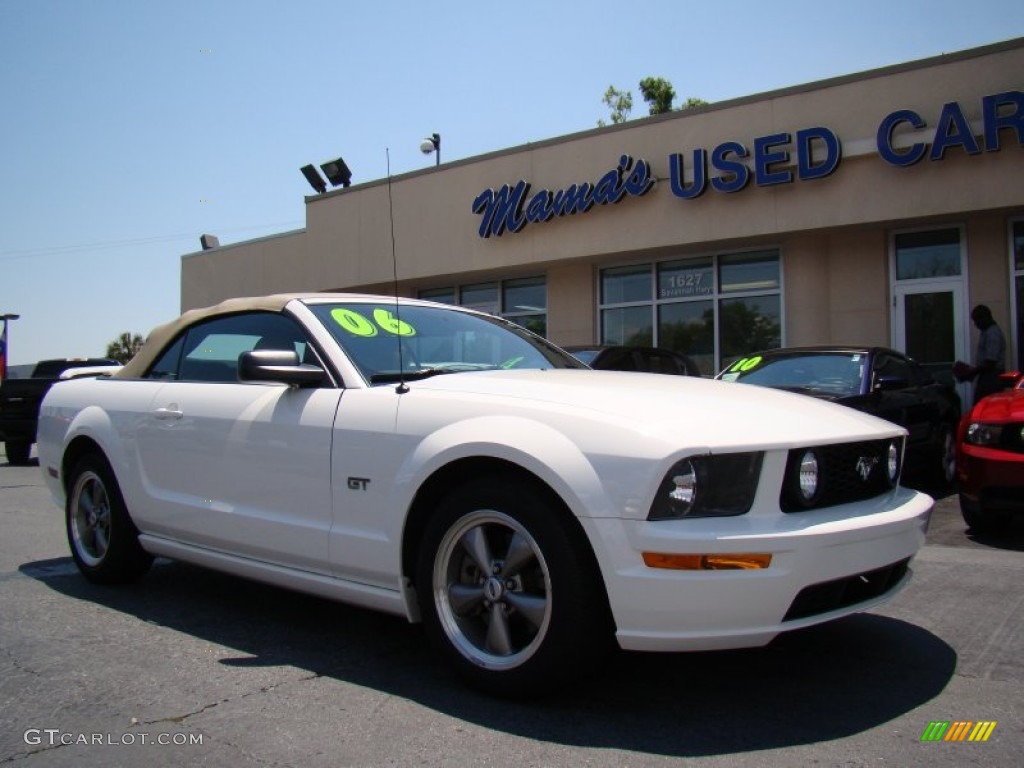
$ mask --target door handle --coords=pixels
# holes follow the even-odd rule
[[[154,414],[158,420],[180,420],[183,416],[183,411],[179,410],[177,404],[171,404],[168,406],[155,409]]]

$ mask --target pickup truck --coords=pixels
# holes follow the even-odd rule
[[[39,361],[34,367],[31,377],[22,379],[12,378],[4,379],[0,385],[0,437],[4,440],[8,462],[13,465],[23,465],[29,462],[31,446],[36,440],[37,428],[40,405],[46,393],[53,383],[63,378],[92,375],[119,367],[117,361],[104,358],[70,358]]]

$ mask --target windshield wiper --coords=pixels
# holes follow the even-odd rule
[[[773,384],[771,385],[766,385],[772,388],[788,392],[803,394],[811,394],[820,391],[814,387],[803,385],[791,385]]]
[[[408,372],[392,371],[382,372],[371,375],[370,380],[371,384],[396,383],[407,381],[414,381],[426,379],[438,375],[464,372],[468,372],[494,369],[494,365],[466,363],[454,363],[423,368]]]

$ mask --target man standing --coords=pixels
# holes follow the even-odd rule
[[[980,333],[978,340],[974,366],[965,366],[957,372],[957,378],[963,381],[974,379],[974,401],[977,402],[984,397],[1001,389],[999,377],[1005,370],[1005,355],[1006,347],[1004,335],[996,323],[988,306],[979,303],[971,312],[971,320]]]

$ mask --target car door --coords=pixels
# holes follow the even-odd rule
[[[329,573],[328,538],[332,517],[330,462],[333,422],[343,390],[332,386],[299,389],[276,383],[245,383],[237,380],[237,356],[250,349],[287,346],[304,355],[310,342],[297,322],[282,314],[255,312],[217,318],[192,326],[169,347],[149,375],[163,381],[137,429],[135,452],[148,505],[138,513],[142,528],[149,533],[245,557],[318,572]]]
[[[931,421],[933,417],[912,369],[912,361],[894,351],[879,351],[874,356],[872,364],[872,384],[876,400],[876,415],[899,424],[909,430],[908,442],[910,446],[918,446],[928,442],[931,437]]]

